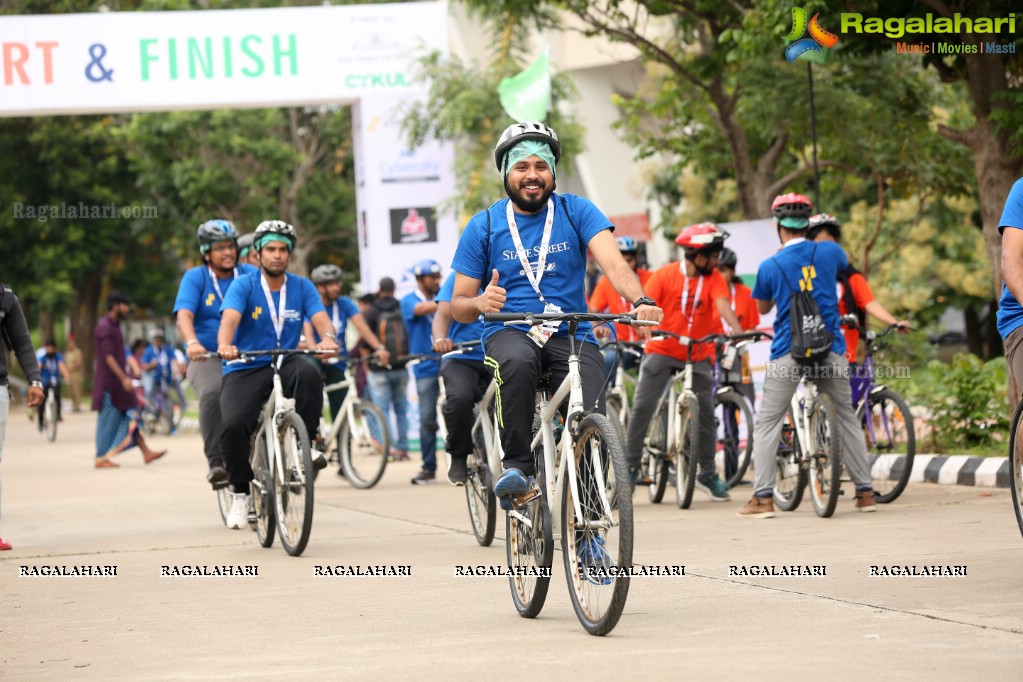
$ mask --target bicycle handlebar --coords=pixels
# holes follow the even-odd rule
[[[642,326],[656,326],[659,322],[636,319],[635,314],[631,313],[614,314],[594,313],[509,313],[500,312],[496,313],[484,313],[484,322],[499,322],[507,324],[526,324],[534,326],[549,320],[583,322],[614,322],[627,325]]]

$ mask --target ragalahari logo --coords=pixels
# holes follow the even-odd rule
[[[827,49],[833,47],[838,41],[838,36],[827,31],[820,26],[819,19],[819,13],[814,15],[808,25],[806,11],[800,7],[793,7],[792,12],[792,27],[790,33],[785,39],[787,46],[785,50],[785,56],[789,63],[802,59],[820,64],[825,62]],[[810,37],[801,37],[808,31]]]

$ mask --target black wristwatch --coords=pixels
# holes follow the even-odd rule
[[[656,302],[651,298],[647,296],[644,296],[634,301],[633,305],[635,309],[642,305],[652,306],[656,306]]]

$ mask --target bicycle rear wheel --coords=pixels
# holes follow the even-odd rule
[[[834,407],[829,395],[821,394],[816,397],[810,411],[809,428],[812,441],[810,445],[809,482],[811,497],[815,511],[820,517],[827,518],[833,515],[841,490],[841,478],[840,439],[834,423]]]
[[[604,636],[614,628],[624,608],[629,588],[633,546],[633,509],[624,452],[618,437],[618,431],[603,415],[589,414],[581,420],[575,445],[575,492],[570,485],[565,485],[562,500],[561,520],[563,557],[570,596],[579,621],[590,634]]]
[[[724,467],[720,477],[731,486],[737,485],[743,478],[748,468],[751,458],[753,442],[753,421],[751,412],[745,399],[733,390],[719,392],[715,397],[715,412],[718,423],[718,445],[724,456]]]
[[[1009,452],[1010,486],[1013,507],[1019,529],[1023,535],[1023,430],[1021,430],[1021,421],[1023,421],[1023,401],[1019,402],[1012,421],[1010,432]]]
[[[877,503],[890,503],[900,496],[910,479],[915,453],[915,430],[913,417],[907,404],[899,395],[887,389],[882,389],[876,393],[867,395],[857,411],[863,425],[870,459],[872,483]]]
[[[549,587],[554,547],[551,515],[546,490],[542,445],[533,452],[537,473],[536,482],[541,492],[541,496],[517,510],[506,514],[506,544],[508,565],[516,575],[510,575],[509,580],[514,604],[519,615],[525,618],[534,618],[542,610]],[[534,434],[538,425],[534,419]]]
[[[267,548],[273,544],[276,523],[274,513],[273,496],[273,477],[270,467],[264,432],[260,430],[257,434],[253,446],[255,451],[252,461],[252,466],[254,477],[250,485],[250,492],[253,508],[255,529],[259,543],[262,547]],[[226,486],[218,490],[221,500],[221,510],[226,522],[226,515],[223,505],[226,496],[229,511],[231,497]]]
[[[313,489],[314,474],[309,439],[305,425],[297,413],[287,412],[281,415],[277,428],[283,471],[272,463],[274,511],[280,540],[289,555],[298,556],[304,551],[310,535],[313,513]]]
[[[337,442],[341,466],[347,479],[356,488],[367,489],[376,485],[382,477],[386,468],[390,444],[389,430],[385,417],[379,407],[370,401],[360,400],[353,405],[352,420],[346,420],[338,434]]]
[[[51,387],[45,406],[45,422],[47,439],[51,442],[55,441],[57,433],[58,422],[57,415],[57,405],[53,390]]]
[[[667,441],[668,406],[665,402],[651,421],[644,449],[644,469],[649,479],[654,482],[648,487],[648,495],[651,502],[656,504],[662,502],[669,476],[670,462],[666,457]]]
[[[496,511],[497,503],[490,480],[487,451],[481,427],[477,427],[473,432],[474,450],[467,456],[467,481],[465,488],[468,510],[473,531],[478,543],[485,547],[490,546],[494,538],[496,523]]]
[[[675,446],[676,478],[676,489],[678,506],[683,509],[688,509],[692,501],[697,473],[699,453],[699,408],[695,395],[681,401],[678,414],[677,437]]]
[[[794,427],[794,420],[790,410],[783,425],[776,458],[776,465],[775,484],[773,492],[774,503],[781,511],[794,511],[800,504],[807,482],[807,474],[800,457],[801,446]]]

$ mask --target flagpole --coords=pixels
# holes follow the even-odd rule
[[[822,212],[822,208],[820,202],[820,182],[817,153],[816,120],[814,98],[812,70],[812,63],[807,60],[807,64],[809,91],[810,116],[812,143],[813,164],[814,178],[815,205],[817,212]]]

